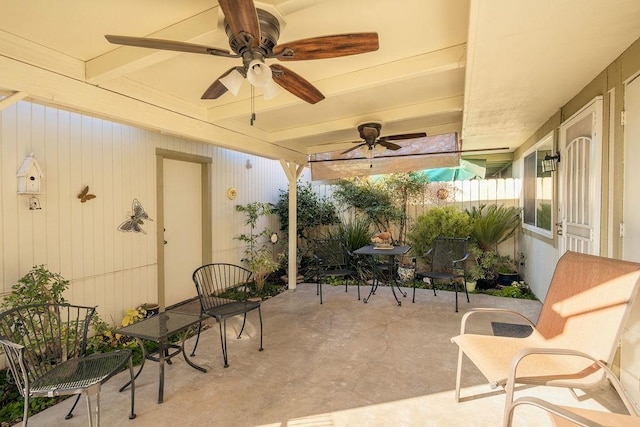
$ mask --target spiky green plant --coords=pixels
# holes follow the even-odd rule
[[[337,232],[344,242],[347,249],[353,251],[361,247],[371,244],[371,237],[372,233],[371,228],[371,224],[367,219],[355,217],[357,218],[346,221],[343,221],[339,224]]]
[[[520,215],[521,209],[517,207],[492,204],[493,205],[480,205],[478,208],[474,207],[468,212],[473,222],[473,228],[471,232],[471,236],[483,251],[496,250],[497,245],[505,241],[513,236],[520,224]]]

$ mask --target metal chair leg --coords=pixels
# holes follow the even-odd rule
[[[461,349],[459,349],[458,356],[457,367],[456,380],[455,393],[455,397],[456,403],[460,401],[461,376],[462,369],[462,365],[463,353]]]
[[[244,313],[244,317],[242,326],[240,331],[237,337],[237,339],[240,339],[242,334],[245,327],[247,315],[247,313]]]
[[[455,311],[457,314],[458,310],[458,285],[457,281],[454,281],[455,299]]]
[[[68,420],[72,418],[73,416],[73,412],[81,397],[81,396],[79,393],[76,397],[75,401],[71,408],[65,417],[66,420]]]
[[[133,366],[132,357],[130,357],[129,360],[130,383],[131,387],[131,414],[129,415],[129,419],[135,419],[136,415],[134,410],[135,400],[135,378]]]
[[[227,349],[226,334],[226,319],[223,319],[221,323],[219,323],[221,341],[222,351],[224,363],[224,368],[228,367]]]
[[[202,322],[201,321],[198,325],[197,336],[195,344],[190,356],[195,356],[195,352],[197,348],[199,341],[202,324]]]
[[[30,399],[28,391],[26,394],[25,392],[23,411],[23,427],[26,427],[27,425],[29,413],[30,403]]]
[[[258,307],[259,318],[260,322],[260,346],[259,351],[263,351],[263,322],[261,313],[261,309],[262,308]]]

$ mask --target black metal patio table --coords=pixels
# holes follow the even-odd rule
[[[412,248],[409,246],[377,247],[373,245],[368,245],[354,251],[354,253],[358,255],[379,256],[388,256],[389,281],[389,285],[396,300],[399,307],[401,303],[396,293],[395,288],[406,298],[406,292],[403,292],[399,287],[395,278],[395,274],[394,269],[396,256],[405,255]],[[366,304],[370,297],[376,292],[379,281],[380,281],[376,275],[375,262],[374,265],[374,276],[371,290],[368,296],[362,300]]]
[[[189,328],[198,324],[204,320],[201,316],[192,314],[173,311],[169,310],[114,331],[118,334],[134,337],[143,351],[142,363],[134,378],[138,377],[144,367],[146,359],[159,362],[159,382],[158,403],[163,403],[164,381],[164,362],[171,363],[170,359],[178,354],[182,353],[185,360],[192,367],[203,372],[208,372],[205,368],[197,365],[188,358],[184,348],[184,342]],[[143,340],[148,340],[158,343],[158,353],[148,353],[145,348]],[[183,335],[178,344],[169,343],[169,337],[182,331]],[[128,387],[130,383],[128,382],[120,388],[121,392]],[[171,353],[169,349],[175,349]]]

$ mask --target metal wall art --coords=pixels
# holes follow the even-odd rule
[[[86,186],[85,186],[81,193],[77,196],[81,203],[85,203],[89,200],[96,198],[97,197],[93,194],[88,193],[90,187]]]
[[[118,226],[118,230],[124,232],[133,232],[147,234],[140,226],[144,224],[144,220],[153,221],[147,214],[144,209],[140,202],[135,198],[132,203],[132,212],[129,218],[123,222]]]

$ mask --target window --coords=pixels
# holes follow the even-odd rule
[[[542,160],[548,155],[552,155],[553,151],[554,134],[551,132],[535,145],[524,157],[523,182],[523,227],[527,229],[543,235],[550,238],[552,237],[553,199],[553,181],[552,172],[542,172]]]

